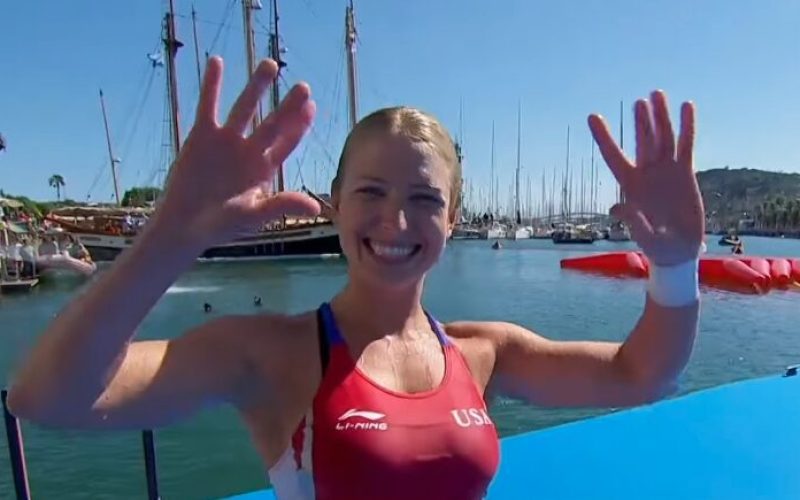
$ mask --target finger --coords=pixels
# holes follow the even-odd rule
[[[640,99],[636,101],[634,109],[636,137],[636,166],[642,167],[650,164],[654,158],[656,147],[651,114],[650,103],[646,100]]]
[[[258,148],[262,152],[270,146],[279,134],[283,132],[290,121],[303,118],[302,114],[299,113],[303,107],[310,99],[311,92],[309,86],[303,83],[299,83],[292,88],[284,98],[277,110],[273,111],[259,126],[252,135],[250,140],[254,147]]]
[[[636,208],[633,204],[627,203],[620,203],[611,207],[610,211],[610,215],[615,218],[624,222],[630,229],[632,238],[641,246],[646,246],[653,236],[653,228],[642,212]]]
[[[634,166],[614,141],[607,123],[603,117],[599,115],[590,115],[588,119],[588,124],[593,137],[598,146],[601,154],[609,168],[619,184],[624,188],[629,184],[628,178]]]
[[[684,166],[689,169],[693,169],[693,150],[695,138],[695,108],[693,102],[684,102],[681,108],[681,127],[677,149],[677,160],[679,164]]]
[[[258,66],[251,76],[247,84],[235,102],[228,116],[226,127],[234,131],[239,134],[244,134],[251,119],[256,111],[259,100],[265,91],[275,78],[277,74],[278,68],[277,64],[271,60],[264,60]]]
[[[217,56],[213,56],[208,60],[203,80],[196,112],[195,124],[217,124],[218,104],[222,81],[223,65],[223,59]]]
[[[272,196],[261,198],[257,203],[255,209],[267,220],[271,220],[286,216],[302,216],[313,217],[319,215],[320,211],[320,207],[319,203],[309,196],[301,193],[285,191]]]
[[[291,153],[297,146],[305,134],[309,129],[316,111],[316,106],[314,101],[309,100],[304,103],[300,109],[287,120],[277,134],[274,140],[264,156],[273,167],[282,164]]]
[[[661,158],[675,159],[675,139],[671,121],[669,115],[668,107],[665,93],[661,90],[652,92],[651,97],[653,105],[653,113],[656,130],[657,155]]]

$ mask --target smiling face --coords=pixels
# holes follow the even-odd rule
[[[368,280],[371,284],[393,288],[415,287],[441,255],[457,212],[459,189],[452,189],[461,184],[452,143],[443,128],[432,118],[418,111],[407,108],[393,108],[376,112],[390,115],[380,120],[373,114],[356,127],[347,142],[333,188],[340,240],[349,265],[351,278]]]

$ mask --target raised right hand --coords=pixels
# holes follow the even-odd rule
[[[258,66],[233,106],[225,123],[221,126],[217,120],[219,97],[222,79],[223,63],[221,58],[213,57],[208,60],[194,124],[177,159],[171,169],[164,195],[149,226],[154,226],[159,232],[179,241],[197,251],[232,240],[236,234],[255,231],[266,221],[277,219],[284,215],[318,215],[319,204],[308,196],[297,192],[269,193],[276,171],[294,149],[311,125],[315,112],[315,103],[311,100],[309,87],[302,83],[294,86],[276,111],[272,113],[247,137],[246,132],[262,95],[277,76],[278,66],[273,60],[264,60]]]

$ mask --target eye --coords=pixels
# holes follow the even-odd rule
[[[431,204],[437,206],[444,206],[444,200],[440,196],[433,194],[429,194],[420,193],[412,195],[412,200],[419,201]]]
[[[371,198],[380,197],[384,195],[384,192],[382,188],[375,186],[363,186],[354,191],[358,194]]]

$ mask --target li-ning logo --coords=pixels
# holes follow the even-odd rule
[[[493,423],[484,409],[468,408],[470,409],[461,409],[451,410],[451,414],[457,424],[461,427],[481,426],[492,425]]]
[[[388,429],[388,423],[379,421],[385,418],[384,414],[376,412],[353,409],[350,409],[340,416],[336,425],[336,429],[341,431],[348,430],[377,430],[384,431]],[[355,421],[349,421],[355,419]]]

